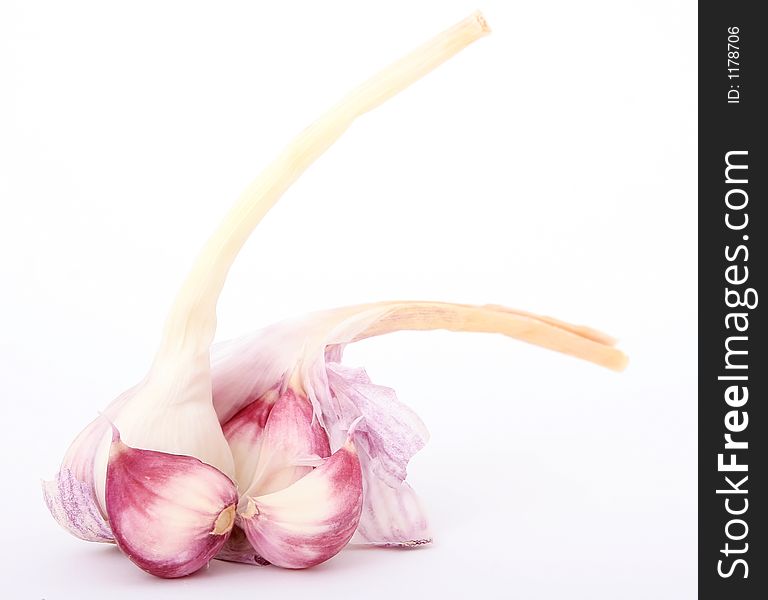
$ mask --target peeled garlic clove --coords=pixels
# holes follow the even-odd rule
[[[362,478],[360,464],[354,445],[349,441],[321,465],[285,489],[263,496],[247,498],[245,507],[239,515],[238,522],[257,554],[276,566],[296,569],[314,566],[329,559],[339,552],[349,541],[358,525],[362,507]]]
[[[224,545],[234,525],[238,495],[234,483],[221,472],[193,457],[132,448],[123,443],[115,431],[110,451],[106,483],[106,506],[109,519],[118,546],[139,567],[154,575],[167,578],[180,577],[191,574],[207,564]]]

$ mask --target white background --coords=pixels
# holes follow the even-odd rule
[[[430,509],[436,542],[416,551],[346,550],[325,565],[302,572],[221,563],[185,580],[165,581],[148,576],[111,548],[70,538],[46,513],[38,482],[53,475],[70,440],[107,402],[142,376],[157,342],[165,312],[194,255],[233,200],[283,144],[355,84],[478,7],[472,2],[48,2],[7,0],[0,5],[0,321],[1,426],[3,542],[0,559],[6,598],[207,598],[231,595],[265,598],[390,598],[694,598],[696,590],[696,18],[696,3],[670,0],[505,2],[489,0],[480,4],[494,32],[360,122],[308,171],[261,225],[232,270],[219,307],[221,340],[285,317],[327,307],[384,299],[434,299],[507,305],[594,326],[619,337],[632,362],[622,375],[498,336],[439,333],[398,333],[349,348],[347,363],[366,366],[374,381],[394,387],[430,426],[432,441],[412,462],[409,478]]]

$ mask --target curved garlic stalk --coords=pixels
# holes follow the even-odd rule
[[[463,20],[371,78],[349,94],[311,125],[301,132],[246,190],[227,216],[215,234],[210,238],[178,295],[167,322],[160,354],[177,355],[180,347],[208,351],[215,332],[215,307],[228,271],[236,256],[255,227],[283,194],[314,161],[324,152],[351,126],[355,119],[378,106],[490,31],[482,15],[478,12]]]
[[[440,302],[416,301],[386,301],[321,311],[270,326],[254,334],[216,344],[212,348],[213,388],[213,404],[220,421],[227,422],[238,411],[266,393],[284,379],[286,373],[293,373],[294,382],[301,386],[301,364],[305,372],[316,358],[323,357],[327,348],[397,331],[442,329],[459,332],[497,333],[585,360],[616,371],[622,371],[627,363],[626,355],[615,347],[616,339],[589,327],[570,324],[560,320],[495,305],[479,306]]]
[[[435,37],[431,41],[367,81],[300,134],[248,188],[204,247],[171,308],[158,351],[144,380],[109,406],[104,413],[120,432],[126,446],[169,456],[180,455],[194,457],[232,479],[236,472],[233,456],[213,408],[209,349],[216,330],[216,304],[230,266],[251,232],[288,187],[331,145],[346,131],[356,118],[379,105],[488,32],[488,27],[480,14],[476,13]],[[72,444],[56,481],[44,483],[46,500],[55,518],[77,536],[108,542],[106,516],[112,524],[116,519],[114,503],[110,509],[111,486],[110,469],[116,459],[109,427],[96,421]],[[159,569],[152,571],[154,558],[135,555],[134,559],[144,567],[161,576],[176,576],[187,573],[197,562],[169,570]],[[141,553],[141,548],[126,541],[131,536],[118,534],[117,541],[126,552]],[[159,517],[150,511],[143,526],[151,530]],[[137,521],[131,520],[132,527],[140,527]]]

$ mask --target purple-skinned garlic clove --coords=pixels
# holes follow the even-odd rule
[[[222,430],[233,456],[235,467],[235,478],[241,490],[245,489],[253,479],[258,468],[264,442],[266,423],[279,397],[277,389],[272,389],[259,397],[237,413],[226,422],[222,423]]]
[[[123,443],[115,429],[110,450],[106,484],[106,506],[110,524],[119,548],[138,566],[153,575],[168,578],[181,577],[195,572],[207,564],[219,551],[227,540],[234,525],[238,495],[234,483],[217,469],[193,457],[132,448]]]
[[[262,496],[245,498],[245,505],[238,517],[238,524],[244,531],[250,543],[259,555],[276,566],[297,569],[315,566],[333,557],[347,544],[357,528],[362,508],[362,477],[360,464],[354,444],[349,439],[346,444],[326,460],[323,464],[283,490]]]
[[[314,418],[312,405],[306,397],[289,387],[278,397],[265,416],[266,409],[259,406],[269,401],[269,394],[242,410],[223,426],[223,431],[233,453],[237,475],[237,480],[243,495],[252,497],[266,495],[286,488],[310,472],[332,454],[327,434],[318,421]]]

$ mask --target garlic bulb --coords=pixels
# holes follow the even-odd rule
[[[198,571],[212,558],[303,569],[331,558],[351,540],[369,544],[411,546],[432,540],[419,500],[405,481],[407,461],[426,443],[427,430],[414,412],[399,403],[391,390],[371,383],[364,371],[344,367],[340,361],[346,343],[400,329],[437,329],[498,332],[619,370],[626,360],[607,337],[592,330],[498,307],[478,307],[430,302],[387,302],[332,310],[271,327],[256,335],[212,346],[216,328],[216,305],[229,269],[249,235],[282,194],[361,114],[373,109],[488,32],[484,18],[476,12],[364,83],[300,134],[247,189],[206,244],[176,298],[166,322],[159,347],[146,378],[114,400],[72,443],[54,480],[43,483],[44,496],[54,518],[75,536],[90,541],[114,543],[139,567],[160,577],[179,577]]]

